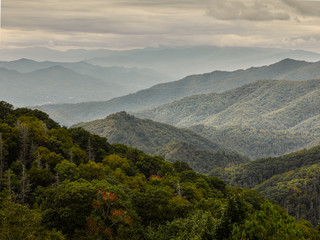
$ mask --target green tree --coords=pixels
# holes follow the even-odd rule
[[[14,108],[12,107],[14,106],[4,101],[0,101],[0,119],[4,121],[5,121],[7,116],[12,112]]]
[[[59,240],[63,240],[64,238],[61,233],[55,231],[51,231],[45,230],[41,224],[42,219],[40,214],[35,210],[31,210],[26,206],[19,204],[14,203],[10,198],[6,198],[1,204],[0,213],[0,240],[47,240],[51,239]]]
[[[70,236],[72,236],[77,229],[84,229],[86,224],[86,220],[89,216],[92,210],[92,202],[95,196],[96,192],[95,186],[89,182],[82,180],[71,182],[67,180],[58,186],[45,189],[40,193],[38,195],[37,201],[42,211],[43,221],[48,228],[55,228]]]
[[[273,206],[270,202],[266,202],[261,206],[261,210],[256,212],[248,218],[246,220],[244,224],[235,224],[232,233],[232,239],[253,239],[276,240],[301,240],[305,239],[301,230],[293,217],[288,216],[284,211],[281,212],[279,207],[277,208],[274,204]],[[320,239],[318,238],[313,238],[311,235],[309,239]]]

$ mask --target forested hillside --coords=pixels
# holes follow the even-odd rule
[[[194,125],[189,128],[204,137],[218,143],[225,148],[232,148],[232,150],[239,152],[252,159],[263,158],[274,156],[278,156],[306,147],[320,145],[320,138],[316,138],[313,142],[311,136],[307,131],[293,131],[293,132],[285,130],[271,130],[259,129],[248,126],[233,126],[220,128],[203,125]],[[314,136],[318,136],[316,132],[313,132]]]
[[[238,125],[250,126],[261,129],[273,129],[282,130],[289,129],[304,121],[316,116],[320,115],[320,79],[316,80],[296,81],[263,80],[257,81],[223,93],[214,93],[191,96],[153,109],[140,112],[135,115],[178,126],[190,126],[201,123],[211,126],[219,127],[223,126]]]
[[[222,93],[214,93],[191,96],[153,109],[135,113],[136,116],[170,124],[177,126],[188,127],[208,138],[222,145],[238,151],[251,157],[262,157],[279,155],[301,149],[305,147],[311,147],[319,143],[320,136],[319,132],[320,100],[320,80],[291,81],[277,80],[262,80]],[[192,125],[204,125],[199,127]]]
[[[233,186],[243,187],[255,189],[261,193],[268,199],[273,201],[277,204],[284,206],[290,214],[294,216],[298,219],[301,217],[309,220],[316,226],[320,219],[320,180],[319,176],[320,160],[320,145],[310,149],[292,153],[280,157],[260,159],[243,164],[237,167],[225,169],[217,168],[210,173],[211,176],[217,176]]]
[[[109,116],[104,119],[74,125],[74,127],[82,127],[88,131],[106,138],[112,143],[122,143],[140,149],[149,154],[156,154],[166,158],[166,160],[171,161],[174,159],[186,162],[194,169],[199,172],[206,173],[218,166],[225,167],[249,161],[247,158],[220,146],[214,142],[203,137],[189,130],[177,128],[172,126],[145,119],[140,119],[128,114],[124,112],[120,112]]]
[[[289,80],[296,80],[319,79],[320,75],[319,67],[320,62],[313,63],[286,59],[268,66],[251,68],[244,70],[239,70],[231,72],[219,71],[215,71],[210,73],[188,76],[178,81],[160,84],[154,86],[136,93],[117,98],[112,99],[108,101],[96,102],[90,102],[75,104],[51,105],[38,106],[37,108],[50,114],[56,120],[62,124],[69,125],[79,122],[93,120],[104,117],[110,114],[121,111],[131,112],[149,109],[155,107],[189,96],[199,94],[216,93],[230,90],[258,80],[272,79]]]
[[[0,239],[33,239],[37,240],[90,239],[145,239],[149,240],[192,239],[320,239],[320,233],[304,220],[298,221],[287,215],[284,209],[265,200],[254,191],[229,187],[216,177],[210,177],[196,173],[187,164],[179,162],[169,163],[158,157],[149,156],[138,150],[119,144],[110,145],[106,139],[90,133],[80,128],[62,128],[44,113],[37,110],[23,109],[13,109],[12,105],[1,101],[0,109]]]

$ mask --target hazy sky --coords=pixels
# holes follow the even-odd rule
[[[155,47],[159,45],[179,46],[184,45],[248,46],[289,48],[310,50],[320,52],[320,1],[282,0],[134,0],[2,0],[2,18],[1,41],[2,48],[11,47],[22,47],[41,46],[59,49],[78,48],[100,48],[123,49],[147,47]]]

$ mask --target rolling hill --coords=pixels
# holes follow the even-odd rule
[[[215,92],[222,92],[262,79],[281,79],[306,80],[312,78],[320,78],[320,62],[313,63],[289,59],[285,59],[277,63],[268,66],[252,68],[231,72],[215,71],[211,73],[196,75],[192,75],[177,81],[159,84],[147,89],[139,91],[136,93],[112,99],[108,101],[98,102],[88,102],[76,104],[52,105],[37,106],[37,108],[48,113],[53,118],[63,124],[68,125],[83,121],[88,121],[104,117],[115,112],[124,111],[133,112],[148,109],[193,95],[210,93]]]
[[[251,188],[256,190],[263,194],[266,198],[271,200],[275,203],[281,205],[286,208],[287,212],[298,219],[302,217],[308,219],[315,226],[320,219],[320,191],[319,187],[320,181],[319,175],[320,167],[320,145],[310,149],[292,153],[279,157],[260,159],[248,162],[237,167],[225,169],[217,168],[208,175],[217,176],[233,186]]]
[[[196,171],[203,172],[207,172],[216,167],[236,165],[243,162],[248,162],[247,158],[221,147],[217,144],[189,130],[181,129],[165,124],[158,123],[150,120],[137,118],[124,112],[120,112],[109,116],[104,119],[74,125],[73,127],[81,127],[92,133],[94,133],[107,138],[110,143],[122,143],[142,150],[149,154],[158,154],[164,157],[170,161],[174,159],[189,163]]]
[[[189,127],[194,131],[216,142],[225,147],[232,149],[252,158],[258,158],[272,156],[277,156],[304,148],[314,146],[319,144],[320,136],[319,128],[320,120],[320,80],[291,81],[277,80],[261,80],[224,93],[214,93],[192,96],[148,110],[135,113],[135,117],[146,118],[180,127]]]
[[[232,126],[219,128],[203,125],[194,125],[189,128],[199,134],[209,139],[218,143],[223,147],[230,148],[252,159],[263,158],[274,156],[279,156],[289,152],[296,151],[304,147],[319,145],[315,140],[310,139],[310,135],[303,131],[295,132],[280,130],[267,130],[246,126]]]
[[[257,81],[223,93],[213,93],[200,95],[196,95],[166,104],[153,109],[139,112],[134,115],[178,126],[188,127],[197,124],[201,124],[218,127],[237,125],[251,126],[259,129],[286,130],[294,127],[298,124],[303,122],[320,114],[320,79],[316,80],[296,81],[265,80]]]

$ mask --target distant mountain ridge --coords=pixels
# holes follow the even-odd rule
[[[150,119],[180,127],[188,127],[202,135],[224,146],[235,150],[252,158],[257,158],[280,155],[307,147],[311,147],[319,144],[320,138],[320,79],[316,80],[293,81],[277,80],[262,80],[222,93],[213,93],[193,96],[184,98],[152,109],[134,113],[137,117]]]
[[[207,173],[215,167],[224,167],[236,165],[240,163],[247,162],[249,159],[236,153],[226,149],[211,141],[187,129],[181,129],[165,124],[160,123],[145,119],[139,119],[124,112],[120,112],[109,116],[104,119],[74,125],[73,127],[81,127],[91,132],[107,138],[110,143],[119,143],[126,144],[133,147],[138,148],[150,154],[158,154],[170,161],[179,160],[188,163],[192,167],[199,172]]]
[[[135,113],[136,116],[150,119],[178,126],[186,127],[202,123],[209,126],[215,126],[220,127],[234,125],[243,125],[252,126],[261,129],[269,129],[282,130],[289,129],[311,117],[317,116],[320,112],[320,78],[315,80],[295,81],[273,80],[263,80],[250,83],[238,88],[222,93],[213,93],[191,96],[160,106],[156,108]],[[294,114],[298,114],[299,120]]]
[[[315,78],[320,78],[320,62],[314,63],[289,59],[285,59],[277,63],[267,66],[254,68],[250,68],[246,70],[239,70],[232,72],[215,71],[210,73],[189,76],[178,81],[171,82],[167,83],[159,84],[147,89],[139,91],[135,94],[131,94],[102,102],[89,102],[67,105],[44,105],[37,108],[48,113],[56,120],[63,124],[68,125],[83,121],[87,121],[102,118],[110,114],[121,111],[133,112],[152,108],[189,96],[214,92],[223,92],[257,80],[267,79],[292,80],[305,80]]]
[[[98,49],[93,50],[75,49],[65,51],[61,51],[45,48],[0,49],[0,59],[6,61],[10,61],[22,58],[26,58],[41,61],[72,62],[86,61],[93,64],[103,66],[117,66],[128,67],[149,68],[177,79],[193,74],[199,74],[219,69],[227,71],[233,71],[236,69],[241,69],[253,66],[259,66],[268,65],[286,58],[291,58],[308,61],[320,61],[320,54],[313,52],[300,50],[267,48],[243,47],[193,46],[178,46],[174,47],[166,46],[159,47],[151,47],[142,49],[120,50]]]
[[[106,83],[99,79],[89,76],[77,73],[61,66],[55,66],[44,69],[37,70],[29,73],[21,73],[14,70],[8,70],[4,68],[0,68],[0,78],[1,88],[0,90],[1,100],[9,101],[18,106],[26,106],[42,103],[59,102],[57,103],[68,102],[77,102],[90,99],[105,99],[107,94],[108,97],[116,96],[111,89],[122,88],[115,83]]]
[[[46,95],[46,88],[42,99],[39,97],[34,99],[32,93],[28,99],[19,102],[17,98],[13,98],[18,94],[14,94],[16,89],[12,88],[10,94],[8,92],[7,94],[9,98],[5,99],[14,103],[15,105],[22,106],[41,104],[47,103],[51,101],[53,103],[79,102],[97,100],[107,100],[119,96],[134,92],[151,86],[159,83],[172,80],[170,77],[161,74],[149,69],[128,68],[120,67],[105,67],[95,66],[83,61],[74,63],[60,62],[51,62],[47,61],[43,62],[38,62],[27,59],[21,59],[16,61],[6,62],[0,62],[0,68],[17,71],[22,74],[12,74],[10,77],[7,72],[6,77],[14,81],[18,79],[29,79],[33,73],[35,77],[33,78],[38,78],[37,74],[41,74],[44,81],[47,79],[55,80],[60,85],[63,78],[67,82],[72,82],[77,85],[76,76],[71,76],[72,74],[66,70],[74,71],[74,75],[78,74],[79,82],[79,86],[75,86],[73,87],[83,93],[81,99],[73,90],[71,85],[68,90],[74,95],[68,96],[68,97],[60,95],[62,99],[54,98],[54,94]],[[88,83],[85,88],[80,88],[81,82],[86,76]],[[95,88],[97,89],[97,94],[95,94],[89,90]],[[0,83],[7,81],[4,76],[0,79]],[[55,79],[52,71],[54,69],[56,69],[56,74]],[[38,86],[36,82],[33,88],[35,90]],[[39,89],[37,96],[41,94]],[[53,90],[58,90],[58,88]],[[87,89],[88,91],[85,95]]]

